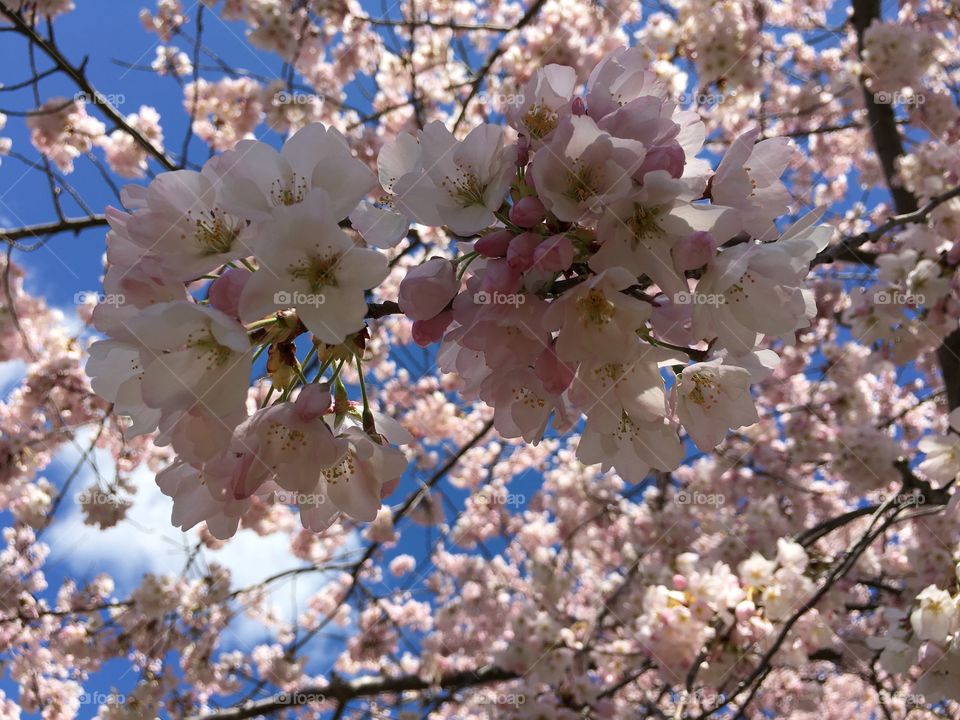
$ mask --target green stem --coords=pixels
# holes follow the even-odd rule
[[[272,384],[268,392],[261,403],[260,407],[261,409],[267,406],[274,393],[276,389]]]
[[[245,326],[248,332],[262,328],[276,323],[278,319],[274,316],[251,323]]]
[[[321,364],[312,382],[315,383],[319,382],[325,372],[329,366],[333,363],[335,358],[332,354],[330,357]]]
[[[377,435],[374,417],[369,403],[361,360],[359,355],[355,355],[357,369],[363,405],[362,419],[362,423],[364,431],[369,434]]]
[[[458,266],[456,276],[458,280],[462,278],[471,263],[480,256],[477,252],[472,252],[462,257],[462,264]]]
[[[356,364],[364,411],[366,413],[370,409],[361,362],[359,355],[355,355]]]

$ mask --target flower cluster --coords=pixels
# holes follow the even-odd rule
[[[870,646],[880,651],[880,662],[889,673],[907,675],[914,666],[919,669],[916,691],[931,702],[956,697],[956,676],[960,669],[960,593],[930,585],[919,593],[906,611],[890,608],[884,612],[888,630],[884,636],[871,639]],[[960,578],[960,567],[956,575]]]
[[[358,520],[373,521],[383,496],[399,479],[406,465],[404,455],[387,441],[404,442],[407,436],[390,418],[378,417],[363,391],[363,407],[351,402],[341,372],[362,361],[365,339],[366,292],[387,276],[387,258],[339,226],[376,183],[372,172],[352,156],[342,135],[313,124],[291,138],[280,152],[251,140],[208,162],[200,172],[185,170],[161,174],[147,188],[128,187],[123,197],[130,213],[110,208],[105,292],[93,313],[92,324],[109,338],[92,344],[87,370],[95,390],[128,419],[130,435],[159,430],[157,444],[170,445],[178,457],[158,478],[161,489],[175,499],[174,523],[187,529],[203,519],[218,538],[232,535],[255,497],[298,505],[305,527],[323,530],[342,512]],[[249,407],[248,391],[254,366],[270,375],[271,391]],[[265,351],[266,368],[255,364]]]
[[[714,173],[698,155],[704,130],[697,114],[681,110],[652,73],[642,52],[620,48],[593,69],[583,95],[577,95],[575,69],[551,64],[530,78],[508,119],[517,139],[510,144],[506,128],[483,123],[459,140],[439,122],[429,123],[418,137],[403,133],[380,151],[377,170],[390,207],[364,201],[376,182],[368,169],[350,154],[342,135],[313,123],[291,137],[279,153],[259,141],[241,141],[198,171],[161,174],[146,189],[128,188],[125,199],[131,215],[112,210],[105,291],[126,301],[98,306],[93,324],[112,338],[91,348],[90,372],[97,388],[140,432],[158,429],[180,458],[160,479],[163,488],[190,509],[174,516],[185,527],[205,518],[217,534],[231,534],[251,497],[277,490],[333,501],[322,509],[300,507],[306,527],[325,528],[339,508],[357,519],[373,520],[383,487],[403,471],[386,450],[366,403],[360,423],[319,379],[328,365],[362,354],[366,293],[387,277],[386,258],[375,249],[397,245],[412,222],[446,229],[460,239],[463,252],[451,261],[438,256],[410,270],[399,286],[399,307],[413,322],[413,337],[422,346],[441,339],[438,365],[461,378],[463,394],[494,407],[494,424],[501,436],[539,443],[551,422],[562,433],[586,415],[578,456],[639,483],[651,469],[675,470],[684,456],[680,427],[702,451],[720,444],[728,429],[752,425],[759,419],[749,387],[769,375],[778,358],[760,342],[791,337],[814,317],[812,294],[803,284],[810,262],[832,233],[811,214],[778,237],[773,221],[788,208],[780,176],[790,159],[787,142],[759,142],[751,131],[734,143]],[[246,392],[257,348],[269,348],[267,369],[282,398],[247,417]],[[317,379],[294,400],[293,387],[306,381],[295,341],[303,333],[313,337],[310,359],[322,363]],[[296,467],[326,468],[320,476],[298,477]],[[361,237],[344,233],[344,221]]]
[[[789,145],[780,139],[755,143],[757,133],[750,131],[733,144],[715,172],[697,154],[704,139],[703,125],[696,113],[680,110],[652,71],[641,48],[614,51],[593,70],[583,95],[577,95],[575,69],[549,64],[530,79],[507,117],[519,139],[509,146],[502,128],[484,123],[459,141],[439,123],[430,123],[418,137],[404,134],[384,147],[379,158],[380,179],[400,214],[425,225],[443,225],[460,238],[465,252],[451,260],[435,257],[410,272],[400,285],[400,307],[413,322],[413,338],[422,345],[440,339],[439,367],[460,377],[467,397],[479,397],[495,409],[495,426],[502,436],[540,442],[552,417],[556,431],[565,431],[586,415],[579,453],[582,462],[614,467],[625,478],[640,482],[651,468],[674,470],[685,455],[678,430],[681,425],[701,450],[712,450],[729,430],[758,421],[749,386],[769,375],[777,355],[760,347],[764,337],[789,339],[815,315],[812,293],[803,284],[812,258],[828,243],[832,232],[811,214],[778,237],[773,223],[789,206],[780,177],[789,160]]]

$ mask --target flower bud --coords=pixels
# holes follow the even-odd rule
[[[538,245],[534,252],[534,264],[537,268],[546,272],[563,272],[570,268],[573,262],[576,251],[570,238],[565,235],[553,235]]]
[[[485,257],[496,258],[501,258],[506,256],[509,244],[514,235],[510,230],[502,229],[485,235],[479,238],[474,245],[474,250],[479,254]]]
[[[208,295],[210,306],[234,318],[238,318],[239,314],[238,308],[240,296],[247,282],[253,276],[250,271],[240,268],[229,268],[213,281],[209,288]]]
[[[533,233],[524,233],[513,238],[510,243],[507,253],[507,261],[511,267],[519,272],[523,272],[529,269],[534,264],[534,254],[536,249],[543,239],[540,235]]]
[[[542,202],[537,197],[529,196],[521,199],[512,206],[509,213],[510,221],[521,228],[531,228],[543,221],[546,215],[546,210]]]
[[[948,264],[953,265],[960,264],[960,240],[956,240],[948,251],[946,257]]]
[[[641,179],[649,172],[657,170],[665,170],[673,178],[678,178],[682,176],[686,161],[684,150],[678,143],[648,148],[647,153],[642,164],[633,177]]]
[[[522,168],[526,166],[529,162],[530,158],[529,146],[525,138],[521,137],[518,142],[516,147],[517,151],[516,156],[516,163],[517,167]]]
[[[514,293],[519,290],[522,283],[522,274],[503,259],[488,262],[483,273],[480,290],[488,292]]]
[[[295,403],[295,412],[300,419],[306,422],[320,418],[331,409],[331,395],[328,383],[311,383],[301,389]]]
[[[412,330],[412,336],[415,343],[421,347],[425,347],[442,339],[446,328],[450,325],[453,320],[453,312],[450,310],[445,310],[434,317],[426,320],[418,320],[413,323]]]
[[[574,367],[562,361],[557,357],[554,345],[550,345],[538,357],[534,366],[534,373],[541,381],[548,392],[555,394],[560,394],[570,386],[574,377]]]
[[[738,622],[746,622],[753,617],[756,611],[756,604],[750,600],[743,600],[738,603],[735,609],[735,615]]]
[[[400,284],[398,302],[401,310],[412,320],[426,320],[434,317],[446,308],[449,303],[458,292],[460,283],[456,277],[455,265],[444,258],[434,257],[421,265],[410,270]]]

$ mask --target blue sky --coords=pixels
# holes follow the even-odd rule
[[[87,76],[98,90],[112,99],[123,114],[135,113],[141,105],[151,105],[159,111],[169,150],[179,154],[189,118],[182,105],[182,91],[171,77],[157,79],[152,73],[120,66],[113,61],[149,66],[155,57],[158,37],[142,28],[137,11],[150,3],[127,0],[80,0],[79,9],[55,21],[56,40],[63,54],[77,64],[88,54]],[[70,308],[77,292],[97,289],[106,232],[98,228],[75,235],[65,234],[52,237],[47,246],[29,254],[17,253],[17,261],[29,268],[28,288],[47,297],[52,304]],[[0,224],[9,227],[46,221],[55,217],[45,178],[15,159],[7,157],[0,168]],[[224,23],[214,12],[204,12],[204,41],[233,66],[267,76],[278,76],[281,64],[277,58],[253,51],[244,40],[244,29],[239,23]],[[78,159],[75,172],[67,177],[95,211],[119,202],[91,163]],[[22,41],[6,35],[0,46],[0,83],[9,85],[23,81],[30,76]],[[10,117],[3,135],[13,139],[13,149],[35,160],[35,156],[22,118]],[[44,80],[41,86],[42,100],[54,96],[73,97],[78,90],[67,78],[59,74]],[[31,88],[0,94],[0,109],[22,110],[33,106]],[[80,215],[83,211],[64,193],[64,208],[67,215]],[[206,151],[199,141],[192,142],[191,158],[202,162]],[[193,49],[180,39],[178,45],[189,54]],[[38,58],[40,68],[48,66]],[[192,33],[194,22],[186,28]],[[185,3],[195,9],[196,3]]]

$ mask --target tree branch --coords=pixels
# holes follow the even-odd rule
[[[25,226],[13,229],[0,229],[0,239],[14,245],[19,240],[27,238],[40,238],[66,232],[77,233],[85,229],[107,225],[107,218],[103,215],[93,215],[88,217],[78,218],[65,218],[64,220]]]
[[[12,21],[16,31],[41,48],[48,57],[67,75],[74,81],[91,103],[99,107],[104,114],[119,128],[131,136],[133,140],[168,170],[176,170],[178,166],[136,129],[129,124],[119,110],[112,105],[105,96],[97,91],[86,78],[83,66],[78,67],[71,64],[55,46],[50,44],[33,29],[19,14],[8,7],[4,0],[0,0],[0,12]]]
[[[810,265],[828,264],[837,261],[857,261],[861,254],[867,257],[875,257],[872,253],[859,252],[860,245],[876,241],[892,230],[906,225],[924,222],[933,210],[952,199],[960,197],[960,185],[933,198],[923,206],[910,212],[899,214],[894,216],[875,228],[857,235],[844,237],[841,241],[824,249],[814,259]]]
[[[366,676],[347,681],[338,679],[326,686],[308,686],[292,692],[282,692],[259,701],[248,702],[243,705],[194,716],[189,720],[241,720],[280,711],[296,706],[333,700],[344,703],[352,699],[405,692],[438,689],[457,689],[517,679],[521,674],[492,666],[475,670],[461,671],[442,676],[438,681],[428,681],[416,675],[389,677]]]
[[[860,81],[874,145],[898,214],[910,213],[917,209],[917,202],[915,197],[899,183],[897,176],[896,160],[904,154],[902,140],[896,122],[892,104],[877,102],[874,91],[869,88],[865,65],[865,71],[861,74]],[[881,18],[881,0],[853,0],[853,11],[852,21],[857,34],[858,54],[862,62],[864,47],[864,33],[873,21]]]

